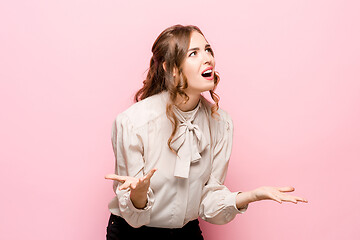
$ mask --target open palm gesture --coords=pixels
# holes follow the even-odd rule
[[[153,169],[150,171],[144,176],[140,178],[137,178],[129,176],[121,176],[114,174],[107,174],[104,179],[116,180],[123,184],[119,186],[119,190],[127,189],[130,188],[132,192],[133,191],[140,192],[147,192],[148,189],[150,185],[150,180],[154,173],[155,173],[156,169]]]
[[[287,194],[287,192],[293,192],[295,189],[292,187],[272,187],[264,186],[256,189],[252,191],[255,199],[257,200],[255,201],[266,200],[273,200],[280,203],[285,202],[291,202],[297,204],[297,202],[307,202],[307,200],[303,198]]]
[[[115,180],[121,183],[121,185],[117,188],[120,190],[129,189],[130,187],[130,198],[135,207],[140,209],[145,207],[147,203],[147,192],[150,186],[150,180],[154,173],[155,173],[156,169],[152,169],[144,176],[140,178],[137,178],[129,176],[121,176],[114,174],[109,174],[105,176],[105,179]]]

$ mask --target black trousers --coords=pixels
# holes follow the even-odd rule
[[[195,220],[191,221],[181,228],[177,228],[173,229],[169,228],[159,228],[143,226],[139,228],[133,228],[121,217],[111,214],[108,222],[106,238],[108,240],[122,240],[126,239],[137,240],[137,239],[142,240],[150,239],[163,240],[184,240],[182,239],[191,240],[204,240],[202,233],[199,226],[199,221]]]

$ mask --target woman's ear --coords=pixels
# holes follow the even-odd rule
[[[164,71],[166,72],[166,63],[164,61],[162,65]]]
[[[174,65],[173,70],[173,77],[175,78],[178,72],[177,66],[176,68]]]
[[[174,65],[173,70],[173,77],[175,78],[176,77],[177,69]],[[163,62],[162,66],[165,72],[166,72],[166,62]]]

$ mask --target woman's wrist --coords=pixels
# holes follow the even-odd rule
[[[253,202],[257,201],[255,196],[253,192],[254,191],[248,191],[246,192],[239,192],[236,197],[236,207],[239,209],[243,208],[248,204],[252,202]]]
[[[130,199],[135,207],[139,209],[142,209],[146,207],[147,201],[147,192],[138,192],[131,190],[130,195]]]

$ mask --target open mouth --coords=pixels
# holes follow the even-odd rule
[[[213,70],[211,69],[207,69],[209,70],[204,71],[201,75],[206,78],[213,76],[212,75]]]

